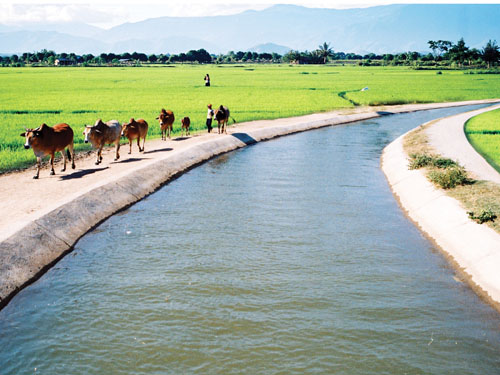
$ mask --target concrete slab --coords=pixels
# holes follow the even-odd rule
[[[476,292],[483,296],[500,311],[500,235],[492,229],[468,219],[466,211],[458,201],[446,195],[444,191],[436,188],[426,177],[422,170],[408,170],[408,157],[403,148],[403,135],[387,146],[383,152],[381,165],[393,192],[408,215],[438,246],[450,259],[452,263],[465,275],[467,280]],[[443,119],[432,124],[427,130],[427,134],[432,138],[431,145],[442,155],[457,160],[482,178],[495,182],[500,180],[497,172],[492,168],[485,168],[483,164],[484,160],[468,143],[463,132],[463,123],[473,116],[500,107],[495,106]]]

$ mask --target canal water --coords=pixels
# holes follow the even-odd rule
[[[500,316],[461,282],[436,248],[409,221],[398,206],[379,167],[382,148],[404,132],[428,120],[461,112],[467,108],[455,108],[392,116],[288,136],[223,155],[190,171],[124,212],[110,218],[78,242],[73,251],[35,283],[18,294],[0,313],[0,374],[347,374],[500,374]]]

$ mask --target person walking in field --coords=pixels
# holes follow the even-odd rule
[[[213,111],[211,103],[210,105],[209,103],[207,107],[208,107],[206,124],[208,131],[208,133],[210,133],[212,129],[212,120],[214,115],[214,111]]]
[[[205,81],[205,86],[208,86],[206,87],[210,86],[210,77],[208,73],[207,73],[204,79]]]

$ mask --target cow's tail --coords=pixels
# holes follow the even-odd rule
[[[69,150],[69,148],[66,148],[67,157],[70,162],[71,160],[71,154]]]
[[[236,119],[235,121],[234,117],[230,116],[233,121],[233,123],[236,123]]]

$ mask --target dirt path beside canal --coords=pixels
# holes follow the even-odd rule
[[[468,113],[464,113],[444,119],[426,129],[426,133],[429,139],[430,146],[439,151],[442,156],[458,161],[465,169],[473,174],[473,177],[479,180],[488,180],[500,184],[500,175],[472,146],[467,139],[464,129],[464,124],[472,115]],[[500,108],[500,105],[489,108],[491,110]]]
[[[135,144],[131,155],[127,155],[128,145],[122,147],[120,160],[113,163],[113,149],[108,149],[103,154],[103,162],[96,167],[94,154],[78,159],[75,170],[68,169],[63,173],[57,171],[62,166],[56,165],[56,176],[49,176],[49,169],[41,169],[39,180],[33,180],[34,169],[0,176],[0,193],[3,201],[0,207],[0,307],[4,306],[16,292],[36,279],[69,250],[81,236],[111,215],[148,195],[185,170],[217,155],[257,142],[288,134],[317,128],[373,118],[389,114],[448,107],[496,102],[483,100],[455,103],[418,104],[387,107],[363,107],[277,120],[248,122],[230,126],[227,135],[201,133],[190,137],[178,138],[167,141],[156,140],[146,141],[145,153],[139,153]]]

